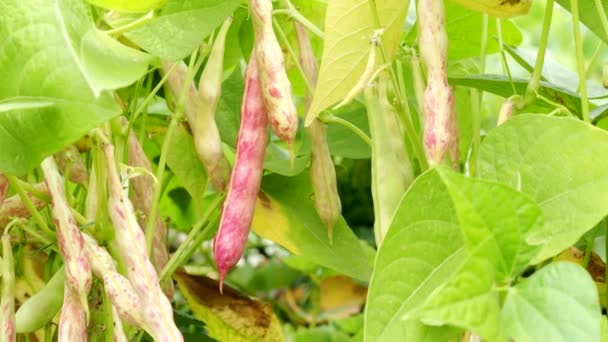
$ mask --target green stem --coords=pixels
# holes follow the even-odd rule
[[[215,213],[225,198],[225,194],[223,192],[213,200],[203,215],[194,226],[183,243],[181,243],[177,251],[173,254],[168,262],[162,270],[160,274],[160,282],[162,283],[168,279],[178,267],[182,265],[185,260],[190,257],[193,252],[198,248],[198,244],[192,244],[209,225],[212,214]]]
[[[473,98],[472,105],[472,139],[471,152],[468,164],[469,168],[469,172],[472,177],[477,176],[478,162],[478,158],[481,141],[481,106],[483,98],[483,92],[474,88],[471,94]],[[488,15],[483,13],[482,22],[480,54],[480,73],[482,74],[485,72],[487,39],[488,35]]]
[[[140,27],[145,24],[154,19],[154,11],[150,11],[145,15],[131,22],[119,27],[113,29],[102,31],[111,36],[117,37],[123,34],[123,33],[134,29]]]
[[[41,229],[43,233],[49,236],[53,236],[54,232],[49,228],[46,222],[42,216],[35,207],[33,203],[28,196],[25,191],[21,186],[18,180],[15,176],[10,175],[6,175],[7,178],[11,186],[17,193],[37,224]]]
[[[289,8],[285,9],[277,10],[273,11],[274,14],[285,14],[297,21],[310,31],[312,33],[318,37],[324,40],[324,32],[322,31],[315,25],[305,17],[288,1],[286,1],[287,7]]]
[[[498,17],[496,20],[496,29],[497,33],[500,52],[502,65],[509,79],[514,96],[517,92],[510,69],[508,63],[504,49],[504,43],[502,34],[501,21]]]
[[[592,234],[587,240],[585,252],[583,261],[582,266],[586,269],[589,264],[590,258],[592,253],[595,240],[599,232],[599,229],[595,229],[592,233]]]
[[[40,191],[34,186],[30,183],[17,179],[17,181],[22,188],[29,193],[33,195],[43,201],[49,203],[51,202],[51,198],[45,193],[41,191]]]
[[[428,165],[420,137],[414,126],[411,113],[407,100],[407,93],[402,94],[398,90],[400,89],[398,83],[396,73],[392,66],[390,69],[390,79],[393,87],[396,91],[394,93],[397,100],[397,104],[396,108],[405,129],[406,135],[409,140],[419,164],[421,171],[428,169]],[[375,26],[377,30],[383,31],[376,5],[375,0],[368,0]],[[381,35],[378,35],[378,43],[384,64],[390,63],[386,50],[381,38]],[[406,5],[410,6],[408,0]]]
[[[195,73],[202,63],[203,58],[197,60],[197,51],[195,50],[191,56],[186,77],[178,100],[174,114],[172,117],[162,145],[156,177],[159,181],[155,183],[152,203],[145,232],[147,249],[149,256],[152,251],[152,245],[155,226],[155,222],[162,189],[161,185],[166,165],[167,157],[172,138],[176,128],[183,116],[185,99],[193,79]]]
[[[130,129],[132,124],[138,117],[147,107],[149,103],[165,83],[170,75],[178,64],[176,61],[172,66],[153,89],[150,93],[139,106],[135,112],[131,115],[131,119],[129,121],[129,128],[126,132],[130,131]]]
[[[307,90],[310,94],[314,94],[315,89],[311,82],[306,75],[302,67],[298,56],[292,46],[290,45],[286,35],[275,18],[273,18],[273,24],[275,29],[278,33],[283,43],[287,49],[292,58],[295,63],[296,67],[305,83]]]
[[[544,18],[539,47],[537,55],[534,69],[530,83],[528,85],[524,98],[524,103],[517,106],[522,107],[528,105],[534,101],[538,90],[542,73],[546,51],[548,43],[548,39],[552,18],[554,4],[554,0],[547,0],[546,5]]]
[[[344,119],[334,115],[328,115],[320,117],[321,121],[327,124],[332,123],[339,124],[347,128],[357,135],[366,143],[371,147],[372,143],[371,138],[364,133],[360,128],[348,121]]]
[[[608,38],[608,19],[605,12],[604,7],[601,0],[594,0],[594,5],[595,3],[597,13],[599,14],[603,29],[604,29],[604,33]]]
[[[578,0],[571,0],[571,11],[573,19],[573,31],[576,49],[577,68],[579,76],[579,83],[581,98],[583,120],[588,123],[591,123],[587,90],[585,72],[585,64],[580,27],[580,15],[579,11]]]

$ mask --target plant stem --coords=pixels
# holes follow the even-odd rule
[[[41,191],[40,191],[34,186],[30,183],[17,179],[17,181],[22,188],[29,193],[33,195],[43,201],[49,203],[51,202],[51,198],[45,193]]]
[[[324,40],[324,32],[322,31],[315,25],[300,13],[289,1],[284,1],[287,5],[288,9],[276,10],[272,13],[279,14],[285,14],[289,16],[293,19],[297,21],[310,31],[312,33],[318,37]]]
[[[321,121],[325,123],[332,123],[339,124],[347,128],[357,135],[366,143],[370,146],[372,145],[371,138],[364,133],[360,128],[348,121],[344,119],[334,115],[330,115],[322,116]]]
[[[178,64],[176,61],[168,71],[161,79],[158,83],[152,90],[150,93],[139,106],[135,112],[131,116],[129,123],[129,129],[126,131],[129,132],[133,122],[135,122],[139,115],[146,109],[148,104],[154,97],[160,89],[165,83],[168,78]]]
[[[209,225],[212,214],[219,208],[225,197],[225,193],[222,193],[213,200],[203,215],[194,226],[189,233],[185,241],[181,243],[177,251],[172,256],[160,273],[160,282],[162,283],[170,277],[177,268],[182,265],[185,260],[190,257],[193,252],[199,247],[195,244],[191,244]]]
[[[305,83],[307,90],[310,94],[314,94],[315,89],[306,75],[302,67],[298,56],[292,46],[290,45],[286,35],[275,18],[273,18],[273,24],[275,29],[278,33],[280,37],[287,49],[292,58],[295,62],[296,67]]]
[[[599,232],[599,229],[595,229],[592,233],[592,234],[587,240],[584,257],[582,265],[586,269],[589,264],[590,258],[592,253],[595,240]]]
[[[392,85],[395,90],[394,94],[395,94],[397,104],[396,108],[402,122],[403,122],[406,135],[409,140],[419,164],[421,171],[428,169],[428,165],[420,137],[417,132],[413,123],[411,113],[407,100],[407,93],[402,94],[398,91],[400,88],[398,84],[396,73],[392,66],[390,69],[390,78]],[[368,0],[375,26],[377,31],[383,31],[376,5],[375,0]],[[378,44],[384,64],[390,63],[384,44],[382,42],[381,35],[378,35]],[[408,0],[406,5],[409,6],[409,0]]]
[[[585,64],[580,27],[580,15],[579,11],[578,0],[570,0],[571,6],[571,11],[573,19],[573,31],[576,49],[577,68],[579,76],[579,84],[581,97],[582,113],[583,120],[588,123],[591,123],[589,111],[589,105],[587,91],[585,72]]]
[[[524,103],[518,105],[517,107],[523,107],[531,103],[535,100],[538,88],[540,83],[548,41],[549,32],[551,24],[554,4],[554,0],[547,0],[546,5],[544,18],[539,47],[534,69],[530,83],[528,85],[524,98]]]
[[[197,60],[197,49],[191,55],[187,73],[174,113],[171,118],[162,146],[156,175],[156,179],[159,180],[155,185],[151,207],[145,232],[148,255],[152,253],[152,246],[156,217],[162,189],[161,185],[166,165],[167,157],[173,134],[178,124],[182,119],[184,111],[184,102],[195,73],[202,63],[202,59]]]
[[[510,69],[508,63],[504,49],[504,43],[502,34],[501,21],[498,17],[496,20],[496,29],[497,33],[500,52],[502,65],[510,81],[510,82],[514,96],[517,92]]]
[[[15,176],[9,175],[7,174],[6,176],[11,186],[17,193],[37,224],[41,229],[46,236],[53,236],[54,232],[49,228],[41,214],[37,210],[25,191],[21,186],[18,180]]]
[[[483,96],[483,91],[475,89],[471,93],[473,102],[472,109],[472,139],[471,152],[468,164],[469,170],[469,174],[473,177],[477,175],[478,163],[478,158],[481,141],[481,107]],[[488,30],[488,15],[483,13],[482,20],[480,55],[480,72],[482,75],[485,71],[485,65]]]
[[[112,29],[104,31],[108,35],[116,37],[122,35],[123,33],[134,29],[140,27],[153,19],[154,19],[154,11],[151,11],[143,16],[125,25]]]
[[[604,34],[608,37],[608,19],[605,12],[604,7],[601,0],[594,0],[594,5],[595,3],[597,13],[598,13],[604,30]]]

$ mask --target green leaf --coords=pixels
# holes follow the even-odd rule
[[[519,115],[492,131],[483,141],[480,153],[480,177],[507,184],[531,196],[543,210],[545,223],[529,240],[534,243],[546,243],[533,262],[538,262],[556,254],[574,243],[587,231],[593,228],[608,212],[608,133],[581,121],[570,118],[549,117],[537,115]]]
[[[460,86],[464,86],[479,89],[504,97],[509,97],[513,95],[513,90],[511,82],[507,76],[485,74],[479,75],[453,76],[448,78],[451,85]],[[581,100],[579,96],[567,89],[551,83],[541,81],[538,93],[544,97],[554,102],[562,104],[574,114],[580,117],[582,112],[581,107]],[[529,79],[524,79],[514,78],[513,83],[518,94],[525,93]],[[543,103],[542,103],[543,106],[549,106]],[[539,99],[536,103],[541,103]]]
[[[502,319],[511,337],[517,342],[538,341],[600,341],[600,328],[601,310],[598,300],[597,290],[593,281],[587,272],[577,264],[566,262],[559,262],[547,265],[527,279],[524,280],[509,290],[502,312]]]
[[[371,147],[355,133],[343,126],[336,124],[329,124],[327,127],[327,139],[330,151],[332,155],[337,155],[345,158],[358,159],[367,159],[371,157]],[[365,107],[356,101],[351,104],[344,107],[336,111],[335,115],[339,116],[343,119],[348,121],[356,126],[369,136],[369,126]]]
[[[606,13],[608,12],[608,3],[603,0],[601,1],[603,9],[598,9],[595,5],[595,1],[591,0],[579,1],[578,2],[580,17],[581,22],[602,40],[608,43],[608,37],[605,32],[600,18],[599,11]],[[571,8],[570,0],[556,0],[556,2],[569,12]]]
[[[492,264],[478,254],[472,254],[462,267],[445,285],[440,287],[429,295],[429,299],[420,309],[415,311],[413,315],[429,325],[448,324],[459,326],[471,330],[485,340],[492,341],[506,341],[504,333],[500,324],[500,310],[497,292],[492,289],[495,277]]]
[[[401,318],[421,306],[435,289],[446,281],[462,263],[466,255],[455,211],[448,190],[437,171],[433,169],[425,173],[415,180],[401,202],[394,216],[392,224],[377,253],[373,275],[368,292],[365,316],[365,341],[418,341],[423,339],[424,335],[439,333],[448,327],[426,327],[416,320],[403,321]]]
[[[312,190],[310,185],[308,172],[304,172],[295,177],[285,177],[274,175],[264,177],[262,187],[264,192],[258,197],[252,226],[252,230],[262,237],[274,241],[294,254],[305,256],[311,261],[357,279],[367,281],[371,274],[371,266],[366,251],[343,219],[339,219],[334,228],[334,244],[329,243],[325,226],[317,214],[311,199]]]
[[[0,171],[21,175],[37,165],[43,157],[58,151],[79,138],[88,131],[120,113],[120,109],[111,96],[103,91],[128,85],[143,75],[150,60],[150,56],[125,47],[96,29],[86,4],[78,0],[55,1],[29,0],[22,1],[9,0],[0,2],[0,9],[4,14],[0,26],[0,45],[4,46],[0,60],[0,71],[4,80],[0,92],[4,105],[11,103],[13,108],[6,107],[0,114],[0,143],[1,147]],[[31,105],[32,103],[45,104],[44,106]]]
[[[450,192],[468,250],[490,262],[499,283],[507,283],[514,279],[527,267],[529,262],[539,252],[540,246],[532,246],[526,243],[526,239],[534,228],[539,228],[542,223],[542,212],[540,208],[530,197],[504,185],[477,179],[467,178],[448,169],[441,168],[440,173]]]
[[[178,126],[173,133],[167,154],[167,164],[181,184],[182,184],[194,200],[197,211],[202,210],[201,203],[203,197],[207,189],[207,176],[202,163],[199,158],[195,148],[193,137],[183,126]]]
[[[104,8],[114,10],[121,12],[146,12],[158,8],[164,4],[167,0],[139,0],[135,1],[131,0],[86,0],[92,4]]]
[[[186,57],[200,45],[204,39],[241,5],[242,0],[218,0],[196,1],[168,0],[166,4],[158,10],[156,18],[142,26],[125,33],[125,36],[148,52],[169,61],[175,61]]]
[[[363,73],[368,57],[370,49],[370,40],[376,27],[368,0],[333,0],[328,3],[325,25],[327,29],[325,33],[324,45],[316,89],[305,121],[308,126],[318,115],[322,111],[331,105],[343,99],[346,94],[353,88]],[[409,2],[400,0],[376,1],[377,13],[384,31],[382,38],[382,43],[388,54],[387,58],[391,59],[399,42]],[[381,58],[377,58],[376,65],[382,64]]]

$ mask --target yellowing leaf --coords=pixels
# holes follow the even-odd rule
[[[271,305],[243,296],[235,290],[225,285],[223,287],[223,294],[219,294],[219,286],[218,282],[207,277],[190,275],[181,270],[174,272],[174,278],[196,317],[200,319],[206,323],[206,328],[210,336],[220,341],[242,342],[249,341],[283,341],[280,323],[273,313]]]
[[[322,111],[331,105],[343,99],[348,92],[353,88],[363,73],[370,50],[370,39],[373,35],[376,27],[368,0],[333,0],[328,3],[325,25],[326,30],[325,35],[324,46],[316,90],[309,110],[306,116],[306,125],[310,124],[318,115]],[[377,10],[381,25],[385,30],[382,38],[382,42],[389,58],[392,58],[395,49],[399,41],[409,1],[397,0],[376,1]],[[376,65],[383,64],[382,58],[376,58]]]
[[[349,277],[339,275],[337,276],[329,277],[322,280],[320,284],[320,307],[321,311],[327,314],[331,313],[334,319],[346,317],[359,312],[362,305],[365,301],[367,291],[366,287],[355,282]]]
[[[467,8],[501,18],[508,18],[528,13],[530,7],[532,3],[532,0],[454,0],[458,3]]]

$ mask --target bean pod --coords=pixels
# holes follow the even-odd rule
[[[45,178],[45,182],[51,195],[52,201],[52,206],[51,211],[57,231],[57,240],[60,252],[64,260],[66,266],[65,271],[65,277],[67,288],[66,292],[73,291],[70,295],[76,297],[86,315],[88,316],[88,294],[91,287],[92,277],[90,266],[86,257],[84,247],[84,240],[72,214],[65,196],[64,181],[58,170],[53,157],[48,157],[42,161],[41,167]]]
[[[15,315],[16,323],[16,329],[17,333],[30,333],[38,330],[49,324],[61,308],[64,300],[65,277],[64,266],[55,273],[41,290],[31,297],[20,306]]]
[[[87,342],[87,314],[80,301],[78,294],[67,285],[64,290],[64,300],[60,319],[58,327],[58,342]]]
[[[1,237],[3,253],[2,264],[2,293],[0,301],[0,342],[14,342],[16,338],[15,305],[15,280],[14,265],[10,235],[6,233]]]
[[[116,167],[113,145],[105,144],[103,148],[106,161],[109,196],[108,206],[110,218],[115,228],[116,243],[120,254],[125,263],[127,270],[127,276],[141,302],[143,320],[150,329],[150,333],[155,340],[162,341],[183,341],[183,337],[173,321],[173,311],[169,301],[162,291],[158,281],[157,273],[147,255],[145,237],[137,222],[132,204],[123,191]]]
[[[335,170],[327,141],[327,129],[325,125],[316,118],[307,129],[307,131],[312,141],[312,156],[310,168],[310,178],[314,193],[314,205],[319,216],[326,226],[329,240],[333,243],[333,230],[335,225],[341,214],[341,203],[337,188],[337,183]],[[300,53],[300,62],[306,76],[312,84],[316,86],[318,69],[316,59],[313,53],[309,38],[303,26],[296,22],[295,27]],[[306,101],[306,109],[310,106],[311,98],[311,94],[307,92]]]
[[[454,90],[447,83],[447,51],[448,41],[445,26],[445,12],[443,0],[420,0],[418,4],[419,38],[420,53],[427,67],[428,79],[423,101],[424,127],[424,145],[426,157],[431,167],[446,162],[451,163],[454,168],[458,168],[458,134],[456,113],[454,99]]]
[[[249,6],[255,33],[255,54],[259,71],[264,102],[268,115],[270,125],[277,136],[290,145],[294,144],[298,125],[298,116],[292,95],[291,86],[285,70],[283,53],[273,30],[272,15],[272,0],[249,0]]]
[[[241,122],[238,136],[235,161],[218,231],[214,239],[213,247],[214,257],[219,271],[220,285],[221,290],[226,273],[239,261],[245,248],[252,221],[256,201],[260,186],[265,150],[267,143],[267,129],[268,121],[264,105],[255,53],[252,53],[247,69],[245,80],[245,88],[241,111]]]

